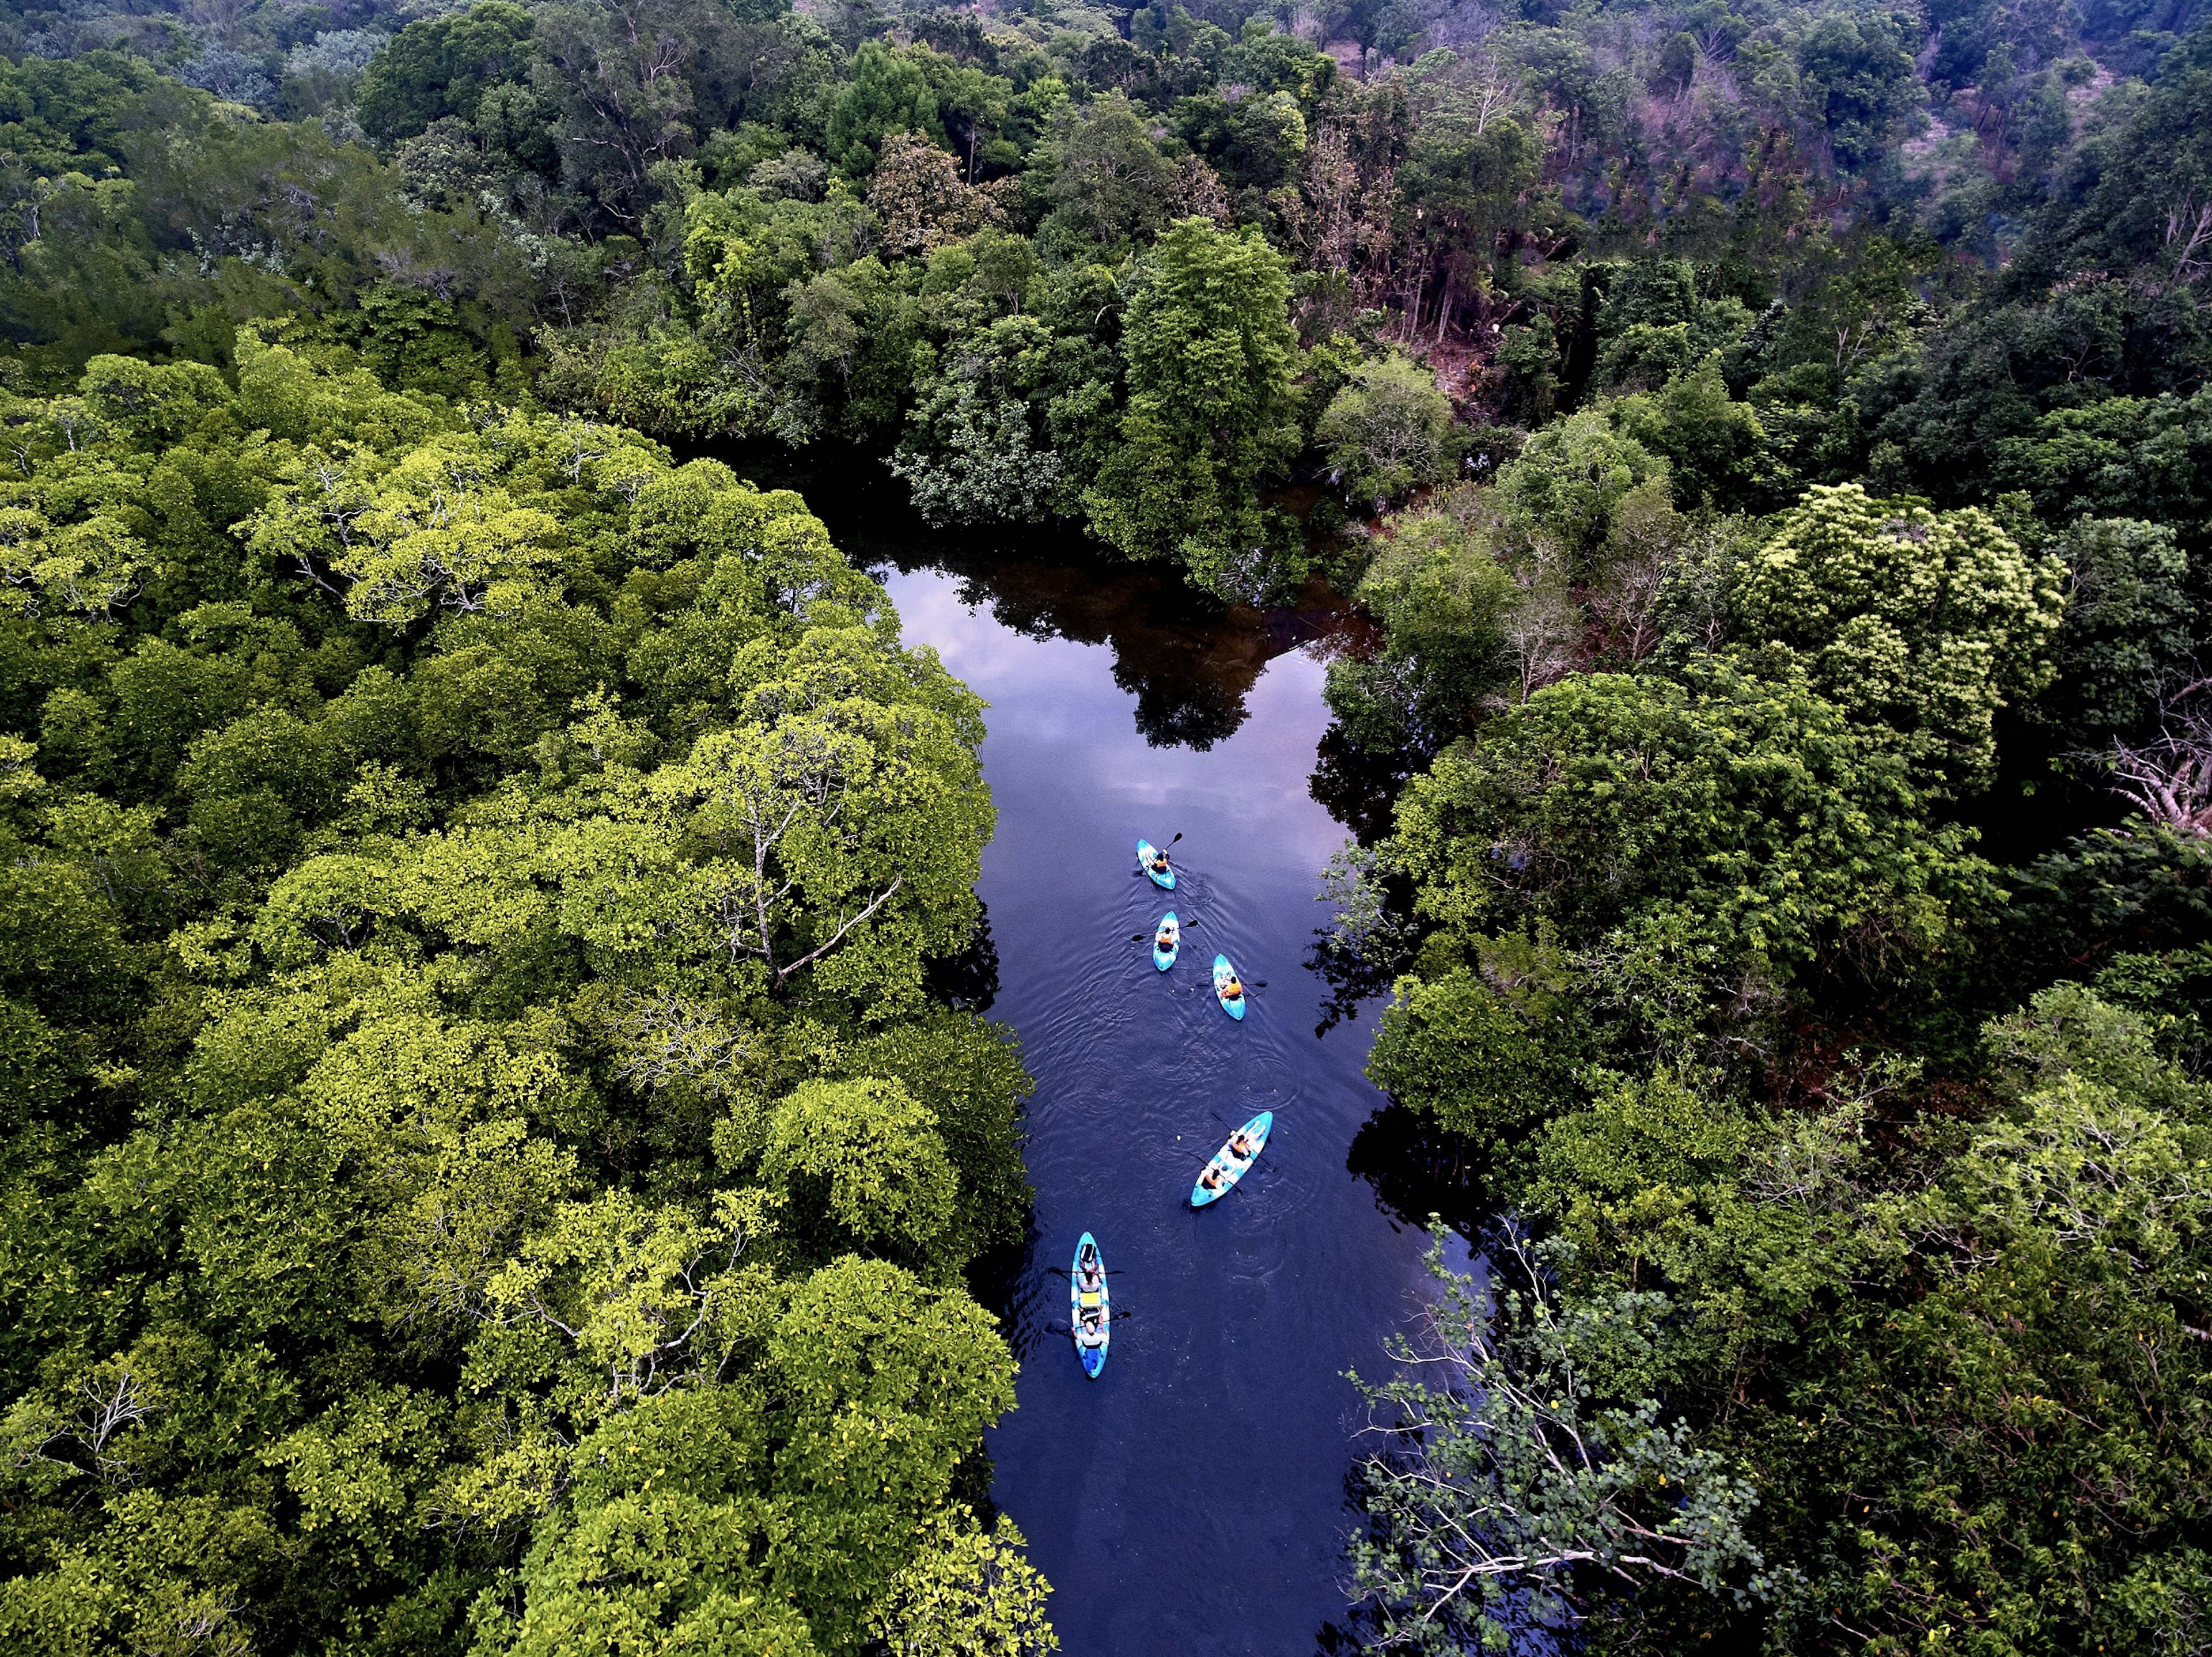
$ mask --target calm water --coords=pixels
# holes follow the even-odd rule
[[[1038,1089],[1030,1108],[1028,1164],[1037,1193],[1033,1248],[1010,1277],[1007,1327],[1021,1363],[1018,1408],[992,1435],[996,1499],[1027,1533],[1033,1560],[1055,1587],[1051,1611],[1067,1654],[1303,1653],[1335,1643],[1355,1396],[1342,1371],[1380,1372],[1384,1339],[1419,1302],[1424,1238],[1382,1202],[1412,1203],[1402,1177],[1410,1156],[1374,1118],[1382,1102],[1361,1073],[1373,1015],[1316,1037],[1325,988],[1307,969],[1322,868],[1346,831],[1313,796],[1311,780],[1326,725],[1321,653],[1338,621],[1323,611],[1219,616],[1151,574],[1030,555],[886,574],[910,642],[927,642],[991,704],[982,756],[999,816],[980,882],[998,950],[1000,986],[992,1014],[1018,1031]],[[1066,1259],[1083,1229],[1100,1237],[1121,1312],[1103,1377],[1085,1379],[1066,1335]],[[1262,1108],[1277,1113],[1266,1157],[1230,1198],[1201,1212],[1187,1205],[1194,1174],[1233,1126]],[[1178,834],[1179,889],[1170,897],[1134,872],[1133,841]],[[1242,1025],[1219,1011],[1207,979],[1217,949],[1258,981]],[[1181,962],[1164,976],[1132,938],[1172,905],[1187,926]]]

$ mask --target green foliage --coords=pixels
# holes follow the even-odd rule
[[[1020,1555],[1024,1539],[1004,1514],[988,1533],[970,1519],[944,1519],[912,1563],[894,1581],[880,1619],[872,1631],[898,1657],[928,1657],[954,1650],[985,1657],[1041,1657],[1059,1648],[1059,1641],[1043,1616],[1048,1587]]]
[[[1623,503],[1654,483],[1664,487],[1668,463],[1614,424],[1603,410],[1591,410],[1569,416],[1534,434],[1516,458],[1498,475],[1498,493],[1506,522],[1517,537],[1577,575],[1595,568]]]
[[[1651,393],[1622,398],[1607,410],[1626,434],[1667,464],[1670,484],[1680,504],[1687,507],[1706,504],[1729,510],[1763,506],[1775,480],[1769,476],[1768,435],[1752,406],[1730,399],[1717,357],[1710,355]]]
[[[873,171],[884,138],[909,130],[941,141],[945,137],[930,81],[911,55],[872,39],[862,44],[854,58],[851,81],[840,94],[827,126],[830,155],[848,177],[863,178]]]
[[[387,144],[410,137],[443,117],[474,122],[485,90],[501,82],[522,77],[532,21],[527,11],[504,0],[484,0],[464,13],[411,22],[398,32],[363,72],[356,100],[356,117],[370,137]]]
[[[1148,243],[1169,225],[1171,169],[1146,130],[1142,113],[1119,95],[1097,100],[1080,118],[1071,119],[1054,146],[1050,191],[1054,206],[1042,231],[1041,239],[1049,248],[1056,239],[1089,246],[1110,258]]]
[[[2051,678],[2051,648],[2064,603],[2057,561],[2029,558],[1990,517],[1974,508],[1939,515],[1911,503],[1875,500],[1855,484],[1814,490],[1741,570],[1734,594],[1740,659],[1771,677],[1797,676],[1862,724],[1893,730],[1921,785],[1968,792],[1985,784],[1995,761],[1994,719],[1999,707],[2040,690]]]
[[[1406,978],[1385,1015],[1369,1062],[1370,1077],[1395,1101],[1477,1144],[1489,1156],[1510,1156],[1523,1137],[1572,1099],[1572,1077],[1589,1040],[1568,992],[1574,975],[1547,926],[1532,942],[1522,933],[1476,940],[1476,964],[1455,966],[1433,979]]]
[[[1495,1635],[1641,1648],[2163,1650],[2205,1626],[2196,1210],[2211,903],[2198,836],[2019,804],[2055,756],[2187,748],[2212,461],[2205,108],[2212,33],[2147,8],[1581,8],[1466,33],[1431,0],[1322,21],[1328,52],[1259,18],[1006,11],[987,19],[678,0],[424,14],[28,5],[0,75],[0,1091],[7,1104],[0,1628],[24,1649],[1048,1649],[1041,1582],[954,1500],[1007,1371],[957,1275],[1022,1228],[1018,1054],[926,987],[974,935],[980,712],[794,498],[650,441],[863,445],[941,525],[1068,521],[1233,598],[1282,599],[1322,561],[1376,624],[1329,667],[1329,695],[1362,769],[1413,783],[1392,837],[1341,864],[1334,961],[1397,989],[1373,1061],[1395,1097],[1472,1145],[1471,1177],[1541,1236],[1542,1281],[1434,1416],[1430,1486],[1378,1466],[1362,1581],[1406,1643]],[[1422,1549],[1498,1496],[1632,1573],[1503,1566],[1437,1611]],[[1366,536],[1316,489],[1331,476],[1359,504],[1461,483]],[[1966,810],[2021,868],[1972,858]]]
[[[902,1257],[927,1259],[951,1220],[957,1179],[937,1131],[937,1119],[896,1082],[811,1083],[781,1103],[771,1115],[762,1165],[763,1178],[787,1193],[797,1214],[817,1209],[848,1247],[887,1249]]]
[[[1255,233],[1230,236],[1200,219],[1185,219],[1162,237],[1125,319],[1125,349],[1129,399],[1118,447],[1108,457],[1085,501],[1095,532],[1131,557],[1176,559],[1201,583],[1226,596],[1258,594],[1284,579],[1267,558],[1267,526],[1256,494],[1261,479],[1294,452],[1297,433],[1291,421],[1294,339],[1285,314],[1289,284],[1284,261]]]
[[[1516,1236],[1501,1252],[1505,1286],[1476,1284],[1444,1269],[1440,1234],[1427,1262],[1442,1285],[1423,1348],[1403,1343],[1394,1355],[1402,1363],[1425,1363],[1430,1378],[1358,1385],[1393,1449],[1368,1454],[1361,1467],[1370,1529],[1350,1546],[1356,1597],[1373,1606],[1386,1648],[1425,1653],[1510,1649],[1515,1637],[1573,1620],[1589,1598],[1584,1581],[1680,1582],[1754,1601],[1775,1591],[1747,1530],[1757,1495],[1726,1460],[1648,1396],[1628,1407],[1606,1407],[1595,1381],[1629,1350],[1650,1348],[1669,1308],[1660,1295],[1622,1295],[1607,1305],[1559,1306],[1539,1260]]]
[[[2188,652],[2193,641],[2196,609],[2189,591],[2189,564],[2170,529],[2137,520],[2081,519],[2052,537],[2048,549],[2066,566],[2071,591],[2053,651],[2054,680],[2033,705],[2033,713],[2080,744],[2108,731],[2128,732],[2140,727],[2154,703],[2160,676]]]
[[[345,356],[251,331],[235,343],[236,387],[206,368],[98,357],[65,396],[21,404],[19,478],[7,492],[10,729],[0,746],[0,1048],[8,1057],[4,1511],[0,1623],[25,1649],[167,1648],[189,1628],[229,1649],[854,1651],[878,1625],[1042,1646],[1042,1587],[1007,1536],[979,1541],[952,1496],[955,1474],[1012,1399],[1012,1356],[958,1277],[976,1250],[1021,1228],[1018,1054],[977,1018],[927,1003],[924,959],[966,944],[991,810],[976,762],[981,706],[927,652],[906,649],[881,588],[847,564],[803,502],[604,424],[393,393]]]
[[[1858,734],[1834,707],[1802,689],[1711,668],[1682,683],[1655,677],[1583,675],[1547,688],[1501,717],[1474,740],[1447,750],[1401,799],[1393,854],[1419,884],[1419,913],[1455,935],[1468,938],[1518,926],[1524,917],[1550,919],[1569,948],[1584,949],[1648,905],[1679,906],[1733,966],[1760,962],[1790,969],[1855,958],[1870,962],[1936,947],[1954,924],[1954,905],[1976,901],[1983,874],[1958,830],[1932,828],[1898,757]]]
[[[1450,459],[1450,405],[1429,373],[1400,355],[1355,367],[1322,416],[1316,435],[1347,495],[1356,501],[1374,501],[1378,507],[1416,487],[1439,482]]]
[[[1383,629],[1380,648],[1366,660],[1342,656],[1329,664],[1327,694],[1332,709],[1355,739],[1378,750],[1396,747],[1434,748],[1455,732],[1506,674],[1504,628],[1516,595],[1511,578],[1484,534],[1443,511],[1398,518],[1375,554],[1355,594]]]
[[[1905,118],[1917,106],[1922,94],[1909,54],[1903,49],[1887,17],[1878,14],[1856,19],[1840,15],[1825,17],[1810,30],[1798,48],[1798,64],[1806,98],[1825,126],[1840,166],[1856,168],[1873,160]]]
[[[2203,513],[2208,504],[2206,461],[2212,453],[2212,404],[2201,392],[2186,399],[2170,393],[2154,398],[2114,397],[2085,407],[2060,408],[2041,416],[2028,431],[1996,443],[1993,470],[1997,483],[2028,493],[2043,515],[2060,522],[2081,514],[2116,517],[2141,515],[2178,522]]]
[[[1029,402],[1045,388],[1054,343],[1050,330],[1034,318],[1013,314],[960,337],[940,374],[907,416],[908,433],[891,460],[891,470],[908,483],[916,509],[931,523],[1035,522],[1048,514],[1066,476],[1060,457],[1040,440]]]

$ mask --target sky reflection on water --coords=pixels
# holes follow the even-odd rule
[[[1069,1657],[1116,1652],[1311,1652],[1345,1607],[1340,1583],[1355,1396],[1341,1372],[1381,1369],[1383,1340],[1419,1302],[1424,1237],[1382,1210],[1375,1187],[1346,1168],[1353,1140],[1382,1102],[1361,1075],[1373,1014],[1315,1038],[1324,987],[1302,964],[1323,910],[1314,901],[1322,867],[1346,833],[1309,792],[1317,744],[1328,725],[1322,660],[1300,645],[1339,626],[1328,614],[1221,616],[1147,572],[1107,571],[1073,559],[948,574],[921,568],[886,576],[910,643],[928,643],[991,705],[982,756],[1000,817],[981,880],[1000,961],[997,1017],[1018,1030],[1039,1089],[1030,1105],[1028,1162],[1037,1192],[1036,1244],[1010,1296],[1008,1332],[1022,1363],[1018,1408],[991,1436],[995,1497],[1021,1526],[1055,1592],[1051,1611]],[[1085,1380],[1065,1332],[1066,1283],[1051,1275],[1086,1228],[1099,1235],[1123,1310],[1103,1378]],[[1232,1126],[1264,1108],[1278,1114],[1266,1159],[1231,1198],[1200,1212],[1187,1205],[1192,1178]],[[1133,841],[1178,833],[1182,882],[1171,899],[1134,873]],[[1188,924],[1182,962],[1163,977],[1132,938],[1172,904]],[[1218,949],[1260,987],[1241,1026],[1221,1015],[1206,982]]]

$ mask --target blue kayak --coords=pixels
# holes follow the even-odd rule
[[[1167,971],[1175,964],[1179,950],[1179,921],[1174,911],[1170,910],[1164,916],[1155,934],[1152,954],[1155,965],[1162,972]]]
[[[1224,1010],[1233,1018],[1242,1021],[1246,1012],[1246,999],[1241,980],[1224,955],[1217,954],[1212,967],[1212,980],[1217,998]],[[1232,995],[1227,992],[1227,986],[1232,983],[1237,984],[1237,992]]]
[[[1136,843],[1136,853],[1140,866],[1152,880],[1162,889],[1172,891],[1176,886],[1176,874],[1171,865],[1164,871],[1152,867],[1155,849],[1148,841],[1139,839]],[[1159,853],[1164,859],[1165,855],[1164,848]]]
[[[1261,1112],[1237,1131],[1207,1164],[1192,1189],[1191,1202],[1194,1208],[1205,1206],[1218,1199],[1238,1183],[1262,1153],[1272,1128],[1272,1112]]]
[[[1071,1329],[1080,1363],[1090,1378],[1098,1378],[1106,1361],[1110,1337],[1110,1313],[1107,1280],[1102,1255],[1091,1234],[1086,1231],[1079,1241],[1071,1266]]]

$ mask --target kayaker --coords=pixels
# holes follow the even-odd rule
[[[1243,998],[1243,987],[1240,980],[1232,973],[1224,984],[1221,990],[1222,999],[1235,1000]]]
[[[1164,874],[1170,871],[1170,865],[1169,857],[1165,848],[1157,848],[1154,853],[1151,865],[1152,869],[1157,873]]]
[[[1101,1344],[1103,1334],[1099,1309],[1096,1307],[1086,1307],[1082,1313],[1081,1326],[1079,1331],[1079,1338],[1085,1345],[1096,1346]]]
[[[1158,932],[1156,938],[1156,946],[1164,952],[1175,948],[1176,939],[1176,933],[1172,929],[1163,926]]]
[[[1221,1171],[1216,1164],[1209,1163],[1202,1174],[1200,1183],[1202,1187],[1211,1192],[1220,1189]]]
[[[1257,1154],[1257,1149],[1247,1137],[1242,1129],[1233,1134],[1229,1144],[1229,1148],[1233,1156],[1241,1161],[1249,1161]]]

